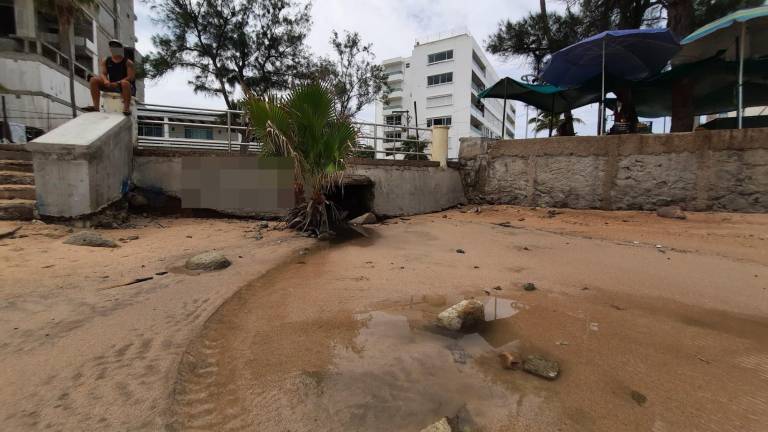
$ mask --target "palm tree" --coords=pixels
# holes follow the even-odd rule
[[[36,0],[36,5],[44,10],[57,14],[60,47],[68,58],[69,76],[70,100],[73,118],[77,116],[77,111],[74,88],[74,64],[75,60],[74,49],[74,28],[72,24],[79,9],[91,6],[95,4],[95,0]]]
[[[290,211],[286,221],[289,227],[316,234],[329,231],[335,226],[341,223],[343,218],[333,203],[327,200],[325,194],[340,182],[357,137],[357,133],[349,118],[339,113],[337,100],[328,84],[312,83],[296,87],[286,95],[261,98],[249,95],[246,106],[257,141],[262,142],[262,151],[265,156],[287,156],[293,158],[296,181],[312,193],[308,202],[299,204]]]
[[[551,115],[550,112],[544,111],[539,111],[539,114],[535,117],[528,120],[528,124],[532,126],[535,134],[549,130],[551,124],[552,130],[556,129],[563,120],[561,114]],[[573,124],[584,124],[583,120],[575,117],[573,119]]]

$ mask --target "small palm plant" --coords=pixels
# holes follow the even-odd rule
[[[310,200],[300,203],[288,213],[286,220],[288,227],[316,234],[329,231],[343,221],[343,217],[333,203],[326,199],[326,193],[340,182],[357,137],[357,133],[349,118],[339,114],[337,102],[330,88],[326,84],[312,83],[297,87],[284,96],[269,96],[261,99],[251,95],[245,102],[256,140],[262,144],[262,151],[264,156],[285,156],[293,158],[296,182],[311,192]]]

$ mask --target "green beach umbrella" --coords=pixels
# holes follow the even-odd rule
[[[738,128],[742,129],[743,103],[743,90],[744,58],[759,58],[768,56],[768,5],[754,8],[740,10],[710,23],[700,28],[689,35],[681,42],[683,48],[673,60],[673,65],[699,61],[715,56],[719,56],[726,60],[738,60]]]

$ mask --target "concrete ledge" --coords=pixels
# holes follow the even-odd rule
[[[97,151],[105,141],[111,139],[113,134],[120,133],[126,126],[130,132],[131,119],[121,114],[95,112],[83,114],[26,144],[26,149],[33,152],[48,153],[62,153],[76,156]]]
[[[420,167],[439,167],[440,165],[439,161],[422,160],[401,160],[379,159],[351,158],[348,163],[350,165],[361,165],[384,166],[397,166]]]
[[[72,120],[27,144],[26,148],[33,153],[38,212],[43,216],[58,217],[76,217],[94,213],[122,197],[129,185],[132,166],[132,120],[121,114],[87,113]]]

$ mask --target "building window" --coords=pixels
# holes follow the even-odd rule
[[[432,64],[435,63],[449,60],[453,59],[453,50],[448,50],[446,51],[440,52],[428,55],[428,64]]]
[[[445,116],[441,117],[427,118],[427,127],[438,126],[440,125],[449,126],[451,125],[451,120],[452,120],[451,116]]]
[[[13,0],[0,0],[0,36],[7,36],[12,34],[16,34],[15,17],[14,8],[14,4]]]
[[[190,139],[209,140],[213,140],[213,132],[211,128],[205,128],[185,127],[184,131],[185,135],[185,138]]]
[[[405,68],[410,68],[410,63],[406,63],[405,66]]]
[[[398,114],[394,114],[396,115],[387,115],[384,117],[386,125],[402,125],[402,115]]]
[[[385,139],[382,141],[385,143],[399,142],[402,138],[402,132],[385,132]]]
[[[430,76],[427,77],[427,85],[430,86],[451,83],[453,82],[453,72],[449,72]]]
[[[426,107],[429,108],[452,105],[452,97],[451,93],[446,95],[434,96],[426,98]]]
[[[480,70],[483,76],[487,75],[486,74],[486,68],[484,63],[477,54],[477,53],[473,51],[472,58],[474,63]]]
[[[138,136],[157,137],[164,137],[163,129],[163,125],[151,124],[138,124]]]

